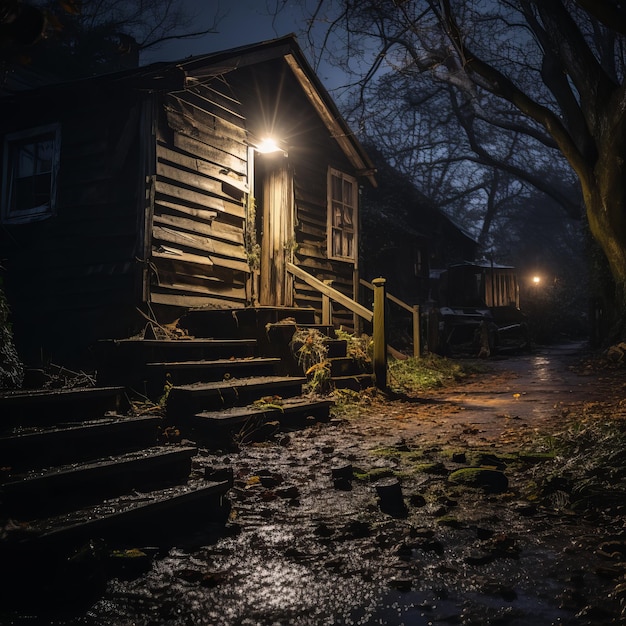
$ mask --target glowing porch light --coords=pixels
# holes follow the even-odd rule
[[[533,275],[532,281],[534,285],[539,285],[539,284],[541,281],[541,277],[536,275],[534,277]]]
[[[262,154],[268,154],[280,151],[282,151],[275,139],[271,138],[264,138],[256,147],[257,151]]]

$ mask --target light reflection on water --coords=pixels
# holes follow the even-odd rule
[[[533,369],[533,373],[536,378],[537,379],[542,382],[549,382],[552,378],[550,369],[550,360],[544,356],[538,355],[540,356],[535,356],[532,360]]]

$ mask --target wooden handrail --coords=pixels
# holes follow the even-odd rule
[[[332,287],[326,282],[321,281],[292,263],[288,262],[286,266],[288,271],[321,293],[324,299],[332,299],[359,316],[372,323],[373,329],[373,369],[376,386],[383,390],[387,390],[387,355],[385,309],[385,278],[379,278],[374,280],[374,310],[371,311]],[[331,319],[322,323],[332,323]],[[329,317],[332,314],[328,310]]]
[[[409,305],[398,298],[387,292],[386,294],[386,298],[397,305],[411,313],[413,324],[413,355],[417,357],[421,356],[421,341],[420,318],[420,310],[419,305]],[[373,284],[363,279],[360,279],[360,284],[373,291],[375,288]]]
[[[346,295],[321,281],[292,263],[287,263],[287,270],[295,276],[299,278],[320,292],[369,322],[373,321],[373,312],[365,307],[356,302]]]

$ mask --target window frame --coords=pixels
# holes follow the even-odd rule
[[[2,224],[16,224],[27,223],[46,219],[56,214],[57,194],[57,183],[60,161],[60,143],[61,139],[60,124],[55,123],[46,125],[35,127],[5,135],[3,142],[3,155],[1,212]],[[20,210],[11,206],[16,180],[16,156],[20,145],[24,145],[29,140],[35,142],[39,138],[43,139],[46,135],[52,135],[53,143],[50,168],[50,188],[47,202],[38,206],[28,209]]]
[[[359,192],[358,184],[355,177],[329,166],[327,177],[327,251],[329,259],[350,262],[356,265],[358,258],[358,226]],[[351,206],[352,210],[352,224],[347,227],[344,225],[339,226],[334,223],[334,203],[337,203],[335,198],[333,198],[333,177],[340,179],[343,187],[347,183],[351,185],[352,205],[346,205],[342,197],[339,202],[342,206]],[[345,234],[351,234],[352,238],[352,255],[335,254],[334,237],[335,232],[341,233],[341,252],[343,252],[346,245]]]

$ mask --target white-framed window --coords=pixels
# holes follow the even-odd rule
[[[54,214],[56,206],[56,187],[60,156],[60,126],[56,123],[6,135],[4,139],[1,210],[3,223],[24,223],[44,219]]]
[[[356,178],[329,167],[328,176],[328,252],[330,258],[344,260],[355,261],[357,252],[357,218],[358,190]]]

